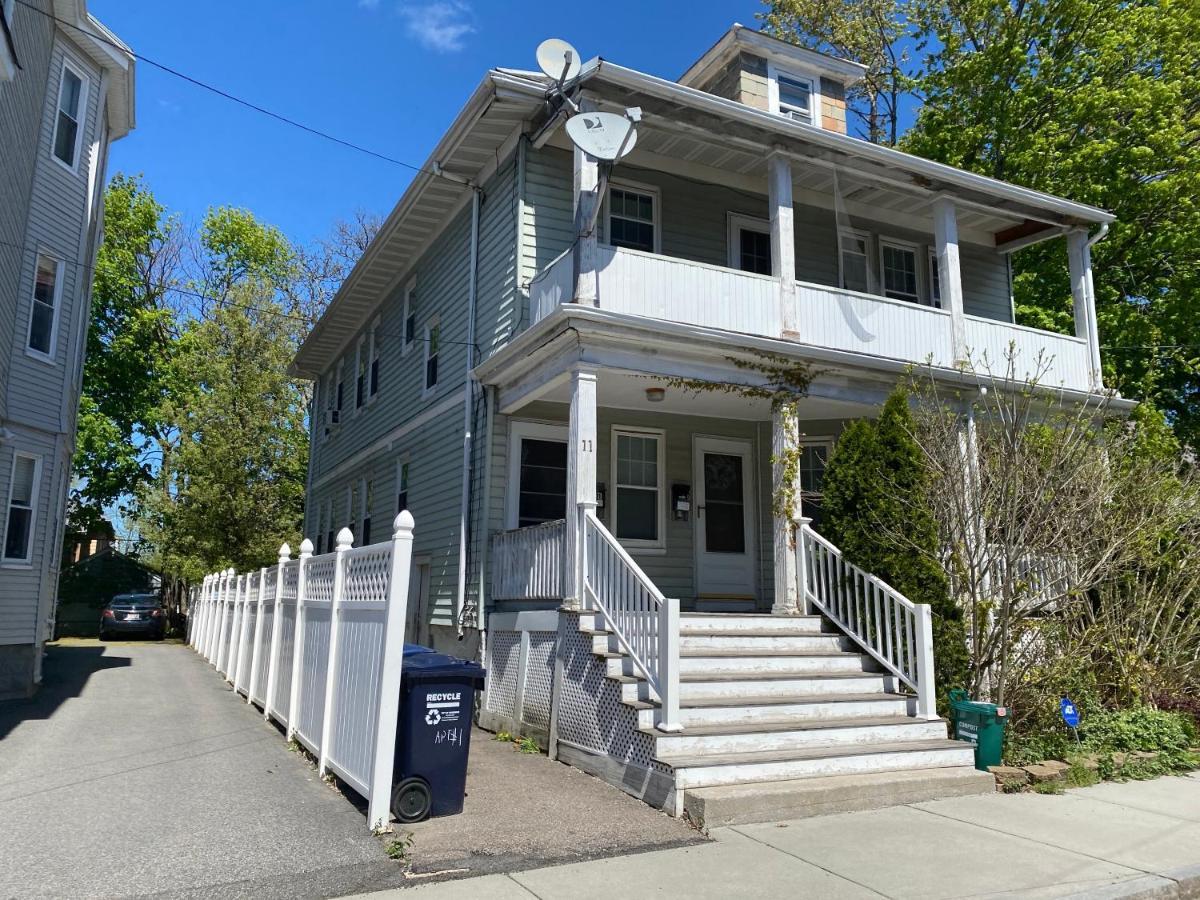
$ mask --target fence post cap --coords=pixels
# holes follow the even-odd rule
[[[395,518],[393,524],[393,538],[399,538],[403,534],[411,534],[414,528],[415,522],[414,518],[408,510],[402,510]]]
[[[350,549],[353,543],[353,534],[349,527],[343,527],[338,533],[336,537],[336,550],[340,551]]]
[[[291,555],[291,549],[288,543],[286,541],[280,545],[278,558],[281,563],[289,560]]]
[[[305,537],[300,544],[300,558],[306,558],[311,556],[314,550],[314,546],[311,540]]]
[[[231,566],[226,569],[226,574],[231,577],[236,575],[236,569]]]

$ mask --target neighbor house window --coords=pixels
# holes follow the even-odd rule
[[[366,398],[366,372],[367,362],[364,353],[365,338],[360,338],[356,346],[355,361],[355,406],[356,410],[362,407]]]
[[[379,357],[379,344],[377,340],[377,333],[379,322],[378,317],[372,325],[369,335],[369,397],[373,398],[378,393],[380,384],[379,373],[380,362]]]
[[[438,382],[439,373],[438,369],[440,346],[440,323],[435,319],[425,326],[425,361],[424,370],[425,374],[424,387],[426,392],[433,390]]]
[[[326,513],[325,517],[326,527],[326,541],[325,552],[332,552],[334,549],[334,537],[335,531],[333,515],[333,504],[332,497],[327,498],[325,507]]]
[[[770,275],[772,271],[770,225],[767,221],[739,214],[729,214],[729,229],[730,267],[743,271],[766,275]]]
[[[404,293],[403,316],[403,326],[404,332],[402,353],[406,354],[416,339],[417,328],[416,324],[417,304],[416,282],[414,278],[406,285]]]
[[[912,302],[919,302],[917,278],[917,252],[915,247],[887,240],[881,238],[880,247],[881,269],[884,295],[890,298]]]
[[[40,457],[20,453],[16,453],[13,460],[7,509],[3,559],[7,562],[29,563],[31,558],[38,476],[41,462]]]
[[[373,485],[371,481],[364,479],[360,483],[361,499],[362,503],[361,514],[360,544],[364,546],[371,543],[371,520],[372,496]]]
[[[336,385],[335,408],[340,414],[344,407],[343,403],[344,399],[344,380],[343,376],[344,370],[344,361],[339,359],[336,369]]]
[[[933,306],[941,308],[940,274],[936,250],[931,249],[929,253],[929,277],[930,293]]]
[[[612,185],[608,193],[608,242],[613,246],[658,253],[658,196],[656,191],[622,185]]]
[[[397,515],[409,508],[408,490],[409,490],[409,463],[406,459],[397,463],[396,480],[396,513]]]
[[[60,283],[61,262],[40,254],[37,259],[28,339],[27,344],[29,350],[47,357],[53,357]]]
[[[869,269],[868,236],[859,232],[844,230],[839,231],[841,283],[843,289],[866,293],[870,291]]]
[[[86,101],[86,80],[69,65],[64,63],[61,74],[53,147],[53,156],[71,169],[76,169],[80,150],[81,124]]]
[[[778,102],[776,111],[780,114],[809,124],[813,123],[814,92],[812,79],[782,74],[777,74]]]
[[[615,536],[635,546],[662,546],[663,446],[663,432],[655,431],[613,429],[612,433]]]

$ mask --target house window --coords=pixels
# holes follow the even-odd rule
[[[427,393],[437,386],[439,373],[438,368],[440,345],[440,323],[435,319],[425,326],[425,363],[424,367],[425,375],[424,388]]]
[[[843,230],[839,233],[840,255],[840,281],[843,289],[866,293],[870,291],[868,252],[868,236],[858,232]]]
[[[730,267],[743,271],[766,275],[770,275],[772,271],[770,224],[764,220],[737,214],[729,214],[729,229]]]
[[[59,296],[61,262],[40,254],[37,259],[28,339],[27,344],[29,350],[47,357],[53,357],[56,328],[56,315]]]
[[[81,132],[80,124],[86,100],[86,82],[83,77],[65,62],[61,74],[53,148],[54,157],[71,169],[75,169],[78,161]]]
[[[931,249],[929,253],[929,275],[930,293],[933,307],[942,308],[940,286],[940,274],[936,250]]]
[[[880,250],[883,292],[889,298],[911,302],[919,302],[917,279],[917,252],[914,246],[881,239]]]
[[[366,398],[366,372],[367,362],[364,353],[364,338],[360,338],[356,346],[355,361],[355,406],[356,410],[362,407]]]
[[[403,312],[403,325],[404,333],[402,353],[406,355],[416,339],[416,321],[417,305],[416,282],[414,278],[405,286]]]
[[[778,101],[776,111],[780,114],[809,124],[813,124],[813,101],[814,93],[812,80],[790,75],[778,74],[776,78],[778,87]]]
[[[343,410],[344,392],[344,382],[343,373],[344,369],[343,360],[339,359],[336,369],[336,378],[337,384],[336,388],[335,407],[339,414]]]
[[[613,246],[658,253],[658,193],[650,189],[640,189],[623,185],[612,185],[608,193],[608,241]]]
[[[525,527],[565,518],[566,498],[567,445],[565,441],[527,437],[520,441],[520,461],[517,527]]]
[[[615,537],[636,546],[662,546],[663,474],[662,454],[663,431],[628,430],[614,429],[612,433]]]
[[[363,479],[360,485],[360,494],[362,503],[361,514],[360,545],[365,546],[371,543],[371,523],[372,493],[373,485],[371,481]]]
[[[831,440],[806,440],[801,442],[801,452],[798,467],[801,495],[802,513],[819,525],[823,517],[822,510],[823,486],[826,468],[832,452],[833,444]]]
[[[326,527],[326,541],[325,552],[332,552],[335,547],[334,535],[335,531],[334,525],[333,512],[332,497],[326,499],[325,509],[326,513],[325,517]]]
[[[7,509],[3,559],[7,562],[30,563],[32,556],[32,542],[35,520],[35,510],[40,462],[40,457],[20,453],[16,453],[13,460]]]
[[[369,336],[369,395],[372,399],[378,393],[380,384],[379,373],[380,362],[379,357],[379,345],[377,341],[377,332],[379,324],[378,317],[373,324]]]
[[[408,496],[409,486],[409,462],[405,460],[397,462],[396,485],[396,515],[410,508]]]

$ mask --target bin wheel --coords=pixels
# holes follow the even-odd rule
[[[430,788],[424,780],[418,777],[409,777],[397,784],[393,791],[391,802],[391,811],[400,823],[414,823],[426,819],[430,812],[432,800]]]

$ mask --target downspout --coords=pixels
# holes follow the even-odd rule
[[[469,283],[467,321],[467,379],[464,388],[463,446],[462,469],[462,495],[460,509],[460,531],[458,565],[458,578],[455,617],[459,641],[463,639],[465,630],[463,620],[465,608],[467,577],[467,547],[469,527],[473,413],[476,383],[473,371],[475,363],[475,338],[479,233],[479,215],[481,192],[480,188],[473,188],[469,261]]]
[[[1107,236],[1109,229],[1109,222],[1103,222],[1096,234],[1089,237],[1085,244],[1087,255],[1085,270],[1086,283],[1087,311],[1089,322],[1089,331],[1092,337],[1091,345],[1089,349],[1094,375],[1096,389],[1103,389],[1102,365],[1099,348],[1099,338],[1094,285],[1090,251],[1091,247]]]

